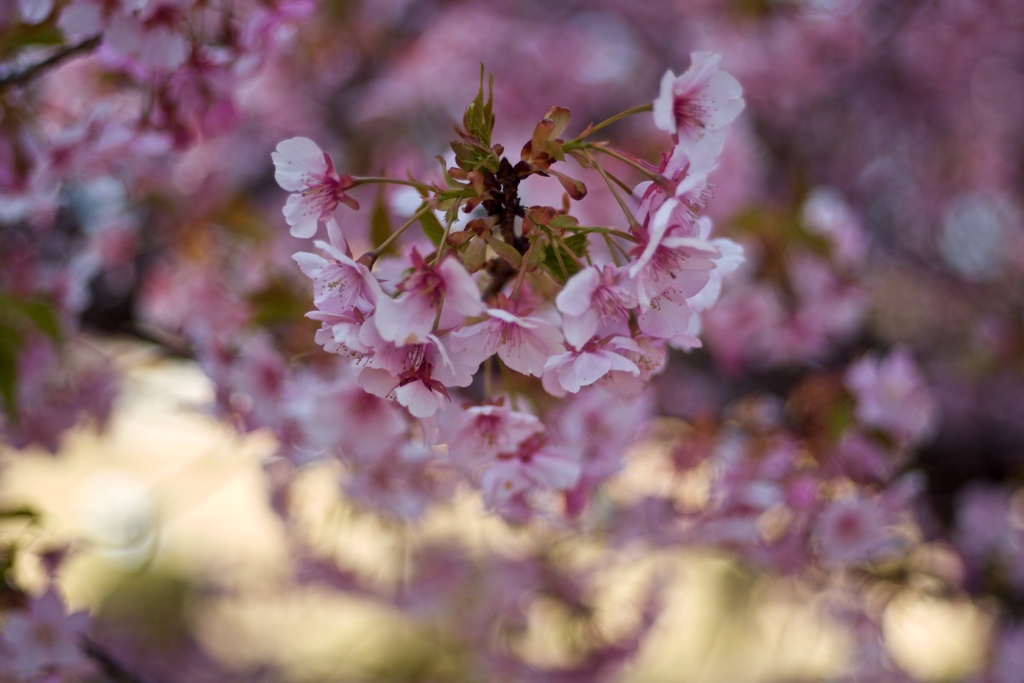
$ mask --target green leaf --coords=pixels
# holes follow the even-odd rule
[[[481,63],[480,83],[477,95],[467,108],[463,117],[463,128],[468,136],[475,139],[485,147],[490,147],[490,141],[494,123],[493,106],[493,75],[489,78],[486,102],[484,96],[484,83],[485,67]]]
[[[515,247],[501,240],[491,237],[486,237],[488,244],[495,252],[501,258],[517,269],[521,267],[522,263],[522,256]]]
[[[586,234],[580,234],[563,238],[563,243],[570,248],[577,257],[583,257],[587,254],[589,245],[589,236]]]
[[[559,241],[552,239],[544,248],[543,267],[559,282],[563,284],[575,274],[581,270],[579,263],[565,251],[567,247],[576,258],[582,258],[587,253],[588,243],[588,236],[584,234],[571,236]]]
[[[487,246],[483,239],[473,239],[457,252],[459,259],[467,270],[472,273],[477,271],[483,267],[486,257],[486,250]]]
[[[59,341],[61,337],[61,331],[59,319],[53,307],[43,299],[30,299],[20,303],[19,309],[29,319],[38,330],[55,342]]]
[[[551,137],[558,138],[564,133],[570,121],[570,109],[559,106],[555,106],[550,109],[544,117],[552,122]]]
[[[574,216],[567,214],[558,214],[549,221],[549,225],[554,228],[563,229],[574,228],[579,226],[579,221]]]
[[[437,216],[433,211],[426,211],[419,216],[419,221],[424,233],[435,246],[440,246],[444,233],[444,228]]]
[[[527,253],[527,261],[526,268],[530,273],[543,265],[545,256],[545,248],[540,245],[533,246],[533,244]]]

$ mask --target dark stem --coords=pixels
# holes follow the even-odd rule
[[[73,45],[67,46],[59,50],[43,61],[30,65],[21,70],[0,77],[0,91],[10,86],[16,86],[23,85],[45,71],[58,65],[75,55],[93,50],[100,44],[102,37],[97,35]]]
[[[105,674],[118,683],[147,683],[146,680],[129,671],[93,640],[83,637],[82,641],[84,650],[88,657],[98,664]]]
[[[521,180],[530,174],[530,168],[521,162],[514,167],[503,156],[497,173],[487,173],[484,180],[488,193],[488,198],[483,201],[482,205],[489,215],[496,218],[496,224],[505,242],[515,248],[522,255],[528,247],[526,240],[515,235],[514,227],[516,217],[525,216],[525,211],[521,205],[518,193],[518,187]]]
[[[515,218],[525,216],[525,211],[520,202],[518,187],[521,180],[533,172],[526,163],[520,162],[514,166],[503,156],[497,173],[485,173],[485,184],[489,197],[482,202],[483,208],[496,219],[495,223],[504,241],[515,248],[521,254],[525,254],[529,247],[528,239],[515,235]],[[488,267],[491,279],[483,295],[485,301],[497,295],[501,290],[517,273],[516,269],[501,259],[495,259]]]

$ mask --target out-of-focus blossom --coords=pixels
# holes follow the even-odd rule
[[[51,589],[38,598],[31,599],[27,609],[8,613],[0,633],[0,663],[3,673],[19,683],[35,683],[39,681],[70,681],[83,680],[96,674],[96,668],[84,652],[82,638],[91,620],[85,612],[67,614],[61,598]]]
[[[856,416],[865,426],[877,428],[889,433],[902,444],[913,444],[927,438],[936,427],[937,408],[908,350],[904,348],[897,348],[884,358],[869,354],[852,365],[845,374],[845,382],[857,399]]]
[[[488,506],[500,510],[516,496],[524,494],[536,487],[558,490],[567,490],[575,486],[580,476],[581,466],[573,450],[547,443],[540,437],[533,437],[525,441],[514,453],[504,454],[482,474],[481,481],[484,492],[484,499]]]
[[[22,19],[26,23],[31,25],[38,24],[45,20],[52,11],[54,4],[54,0],[19,0],[19,7]]]
[[[879,507],[877,501],[856,499],[834,501],[822,511],[814,527],[813,536],[819,553],[826,564],[833,567],[840,567],[869,561],[891,545],[891,536],[885,514]]]

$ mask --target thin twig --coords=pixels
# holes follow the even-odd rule
[[[129,671],[93,640],[83,637],[84,650],[88,657],[98,664],[106,675],[113,677],[119,683],[148,683],[148,681]]]
[[[102,37],[97,35],[70,46],[64,47],[42,61],[28,66],[19,71],[0,77],[0,91],[10,86],[24,85],[41,73],[58,65],[75,55],[93,50],[101,43]]]

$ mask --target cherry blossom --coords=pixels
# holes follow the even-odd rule
[[[327,221],[341,202],[354,209],[359,209],[359,203],[344,192],[355,185],[351,176],[339,176],[335,170],[332,159],[311,140],[303,137],[296,137],[280,142],[272,156],[275,167],[275,180],[285,190],[291,192],[284,208],[284,215],[293,235],[297,237],[310,237],[315,234],[320,221]]]
[[[471,406],[461,411],[444,430],[442,437],[449,445],[448,451],[450,459],[468,472],[472,472],[483,464],[489,464],[502,453],[513,453],[528,438],[544,430],[544,425],[535,415],[512,409],[502,404],[490,404],[479,406]]]
[[[54,4],[54,0],[19,0],[19,7],[22,20],[27,24],[33,25],[38,24],[45,20],[53,10]]]
[[[7,618],[0,632],[0,659],[5,673],[17,681],[60,680],[79,680],[96,674],[96,665],[87,658],[80,646],[80,639],[90,620],[85,612],[67,613],[60,597],[51,589],[40,597],[31,600],[27,610],[13,612]]]
[[[475,315],[483,311],[479,290],[464,267],[456,259],[446,258],[436,265],[427,263],[414,249],[413,254],[413,270],[398,286],[401,293],[394,299],[385,297],[379,300],[374,320],[382,338],[399,346],[420,342],[431,332],[444,304],[465,315]]]
[[[488,317],[486,321],[454,331],[449,337],[451,347],[455,353],[464,354],[475,362],[481,362],[496,353],[508,368],[525,375],[540,377],[549,357],[562,351],[562,333],[551,323],[539,317],[521,317],[502,309],[490,308],[485,311]]]
[[[818,550],[826,564],[833,566],[842,566],[869,561],[891,545],[891,536],[885,515],[874,501],[851,499],[833,502],[825,508],[817,522],[813,533]]]
[[[564,396],[566,392],[575,394],[583,387],[591,385],[612,371],[621,371],[636,376],[640,374],[640,370],[636,363],[626,357],[627,352],[641,353],[640,347],[630,338],[618,336],[599,340],[592,340],[579,349],[572,349],[549,358],[544,368],[544,373],[542,378],[545,390],[555,396]]]
[[[331,314],[346,316],[358,311],[364,317],[372,313],[378,300],[384,295],[379,284],[365,265],[358,263],[342,250],[347,248],[336,220],[332,218],[327,221],[330,244],[318,240],[314,244],[329,257],[327,258],[307,252],[298,252],[292,256],[303,271],[314,283],[313,301],[319,311]]]
[[[618,0],[537,20],[516,3],[347,3],[344,20],[312,0],[20,0],[0,4],[3,116],[0,124],[0,433],[14,467],[32,445],[60,456],[69,429],[102,422],[117,393],[105,335],[137,335],[179,362],[196,362],[212,382],[210,413],[273,444],[264,464],[272,509],[280,518],[293,585],[372,604],[400,621],[401,657],[387,653],[381,677],[416,669],[480,680],[594,681],[645,673],[617,669],[640,651],[659,606],[657,585],[632,630],[603,625],[605,570],[651,556],[687,559],[700,547],[766,594],[782,580],[847,638],[847,666],[808,675],[839,680],[912,680],[887,651],[880,623],[893,597],[917,586],[974,606],[992,626],[975,670],[943,674],[980,683],[1015,680],[1022,640],[1013,607],[1024,597],[1018,415],[1022,385],[1018,298],[1024,244],[1011,229],[1021,204],[1019,166],[1008,155],[1022,126],[1018,4],[840,2],[764,3],[753,13],[706,2],[647,7]],[[18,637],[36,604],[15,570],[5,585],[0,679],[89,678],[227,680],[278,675],[279,660],[228,671],[204,653],[219,629],[186,625],[153,648],[105,602],[94,625],[72,629],[56,651]],[[329,473],[326,493],[355,520],[401,536],[400,561],[369,578],[348,564],[354,554],[308,537],[326,521],[305,519],[305,481]],[[57,581],[64,551],[46,552],[46,515],[0,547],[13,568],[39,563]],[[484,539],[436,535],[434,512],[488,515]],[[221,577],[196,573],[195,616],[219,613]],[[436,126],[481,83],[449,150],[439,147]],[[288,192],[285,230],[274,227],[269,155]],[[357,209],[354,187],[372,184],[373,210],[334,220],[339,202]],[[650,90],[666,59],[685,64],[692,44],[721,51],[689,54],[690,69]],[[334,140],[350,169],[338,171],[313,140]],[[569,635],[568,652],[532,651]],[[322,221],[329,237],[296,247],[295,236],[315,237]],[[550,613],[568,616],[569,630],[544,623]],[[244,601],[248,588],[230,583],[228,599]],[[493,93],[478,67],[495,68]],[[467,491],[484,506],[462,506]]]
[[[563,317],[563,330],[567,342],[578,350],[600,331],[601,336],[612,334],[628,334],[628,320],[630,311],[637,306],[635,297],[624,287],[619,284],[621,272],[606,264],[602,269],[591,267],[585,268],[571,278],[556,298],[556,304]]]
[[[864,425],[888,431],[903,444],[914,443],[928,437],[935,425],[936,409],[909,351],[899,347],[883,359],[873,355],[865,356],[850,367],[845,376],[846,383],[857,398],[856,416]]]
[[[659,95],[654,104],[654,118],[656,127],[672,134],[687,150],[699,150],[701,154],[717,155],[724,143],[724,127],[735,119],[744,108],[741,86],[733,76],[719,69],[720,55],[704,52],[691,53],[691,65],[688,70],[678,77],[670,70],[663,76]]]
[[[499,510],[508,504],[516,497],[528,492],[537,487],[558,490],[567,490],[576,485],[582,469],[577,457],[571,450],[550,444],[541,436],[529,438],[513,453],[500,456],[497,462],[487,469],[481,476],[485,503],[493,509]]]
[[[373,350],[359,376],[359,383],[372,394],[394,400],[407,408],[413,416],[420,418],[429,417],[439,410],[447,408],[451,400],[447,387],[465,387],[470,384],[478,364],[450,353],[445,344],[433,334],[427,334],[423,342],[407,344],[399,347],[385,340],[375,332],[375,326],[366,325],[362,329],[362,337]]]
[[[680,203],[673,197],[664,203],[652,220],[650,232],[638,247],[640,254],[629,267],[630,284],[635,290],[637,300],[644,307],[649,307],[652,299],[670,287],[679,291],[684,298],[695,296],[710,282],[711,272],[715,267],[714,261],[722,257],[721,252],[708,241],[690,234],[686,227],[672,223],[673,211]],[[700,229],[695,226],[693,232]]]

